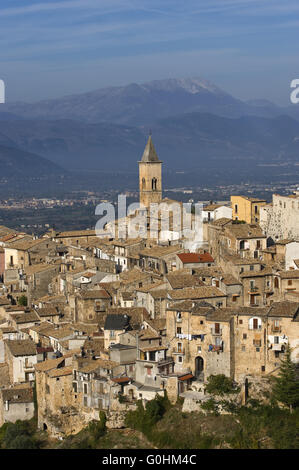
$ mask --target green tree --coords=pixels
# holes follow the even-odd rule
[[[218,395],[222,396],[226,394],[231,394],[240,392],[240,388],[235,386],[235,384],[233,380],[223,374],[219,374],[217,375],[212,375],[208,377],[207,382],[208,382],[205,388],[206,392],[213,395]]]
[[[18,300],[18,304],[22,306],[27,306],[28,302],[27,297],[25,295],[21,295]]]
[[[278,376],[273,378],[274,384],[272,390],[273,398],[278,401],[289,407],[291,413],[293,407],[297,407],[299,403],[299,383],[296,370],[296,365],[292,362],[291,357],[291,349],[289,344],[286,349],[285,355],[284,359],[282,359]]]

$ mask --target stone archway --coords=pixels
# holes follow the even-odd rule
[[[201,378],[203,377],[204,365],[204,361],[202,357],[201,356],[197,356],[195,359],[195,375],[197,378]]]

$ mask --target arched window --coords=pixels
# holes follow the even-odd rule
[[[142,189],[145,189],[146,185],[146,182],[144,176],[142,179]]]
[[[274,280],[274,286],[275,288],[279,288],[279,281],[278,277],[275,277]]]
[[[157,188],[157,178],[154,177],[152,180],[152,190],[156,190]]]

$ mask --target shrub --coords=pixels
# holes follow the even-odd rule
[[[21,295],[18,300],[18,304],[22,306],[27,306],[28,302],[28,300],[26,296],[25,295]]]
[[[163,416],[166,411],[170,407],[170,403],[168,399],[166,392],[163,397],[159,395],[156,396],[156,398],[147,402],[145,408],[144,407],[142,401],[138,400],[137,405],[137,409],[134,411],[129,411],[126,415],[125,422],[126,426],[131,428],[136,429],[142,432],[147,436],[150,434],[153,427]]]
[[[222,396],[226,394],[233,394],[238,393],[240,392],[240,388],[235,386],[234,382],[231,378],[227,377],[223,374],[218,374],[220,375],[213,375],[209,376],[207,380],[208,382],[205,388],[205,391],[213,395],[218,395]]]
[[[1,447],[7,449],[35,449],[39,448],[39,442],[34,435],[35,428],[33,430],[32,422],[28,421],[22,421],[18,420],[14,423],[6,423],[2,426],[0,430],[1,442]]]
[[[210,398],[202,403],[201,406],[202,409],[211,413],[212,413],[217,416],[219,415],[219,406],[217,402],[216,402],[214,398]]]

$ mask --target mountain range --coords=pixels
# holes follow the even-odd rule
[[[285,108],[281,108],[267,100],[253,100],[245,102],[235,98],[210,82],[199,78],[188,78],[186,79],[177,79],[157,80],[142,84],[133,83],[125,86],[103,88],[86,93],[66,96],[57,99],[45,100],[30,104],[21,102],[4,104],[1,110],[26,119],[69,119],[87,122],[111,122],[121,124],[137,126],[148,125],[159,118],[166,118],[170,116],[194,112],[206,112],[226,117],[240,117],[246,115],[253,115],[263,117],[273,117],[283,114],[299,119],[299,108],[293,105]]]
[[[60,166],[38,155],[16,148],[8,147],[0,144],[0,157],[1,179],[25,179],[34,177],[35,178],[47,176],[48,177],[62,175],[66,173]]]
[[[206,80],[196,79],[175,79],[155,81],[141,85],[133,84],[122,87],[103,88],[92,92],[29,104],[23,103],[9,103],[1,105],[0,120],[0,145],[25,151],[42,157],[68,170],[78,169],[111,171],[117,169],[131,171],[137,171],[137,161],[141,157],[150,128],[158,154],[168,169],[204,169],[208,171],[227,170],[231,167],[243,169],[256,167],[261,164],[281,164],[298,161],[299,143],[299,113],[297,105],[281,108],[266,100],[253,100],[245,102],[237,99]]]

